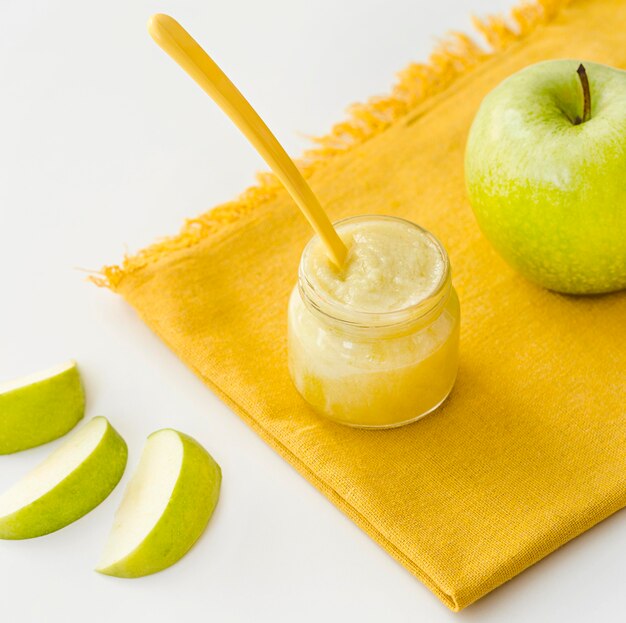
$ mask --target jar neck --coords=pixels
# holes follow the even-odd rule
[[[437,288],[422,299],[407,308],[382,313],[359,311],[331,300],[315,289],[301,264],[299,272],[298,289],[305,307],[323,324],[340,332],[372,338],[397,337],[415,332],[433,323],[444,311],[452,291],[451,275],[448,258],[445,254],[445,270]]]

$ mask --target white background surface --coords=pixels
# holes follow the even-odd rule
[[[4,623],[135,621],[303,622],[307,621],[540,622],[623,621],[626,533],[622,511],[460,614],[454,614],[271,451],[158,341],[119,297],[89,285],[78,268],[97,268],[176,230],[183,220],[239,193],[264,165],[216,107],[149,39],[144,25],[151,12],[170,12],[192,31],[247,95],[294,155],[307,145],[304,135],[324,134],[348,104],[388,90],[395,72],[412,60],[425,60],[437,37],[449,29],[469,30],[471,11],[482,15],[509,7],[512,0],[437,0],[428,4],[414,0],[238,0],[134,1],[0,0],[0,380],[24,374],[74,356],[80,363],[88,395],[88,417],[105,414],[129,442],[130,456],[123,486],[136,465],[146,434],[163,426],[176,427],[198,438],[223,466],[224,478],[221,501],[209,529],[182,563],[155,576],[128,582],[92,572],[124,489],[122,485],[89,516],[53,535],[25,542],[0,542],[0,620]],[[60,443],[0,458],[0,490],[4,490]]]

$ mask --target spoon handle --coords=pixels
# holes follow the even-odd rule
[[[220,107],[246,137],[270,167],[292,197],[324,244],[331,260],[340,267],[346,259],[347,250],[317,198],[294,163],[273,134],[242,94],[218,66],[182,26],[171,17],[163,14],[157,14],[151,17],[148,26],[149,33],[158,45],[179,64]]]

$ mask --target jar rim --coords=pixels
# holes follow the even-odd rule
[[[311,238],[303,250],[298,270],[298,285],[303,301],[317,313],[322,315],[325,319],[340,323],[344,326],[390,328],[427,320],[436,311],[441,310],[446,303],[451,291],[451,269],[448,254],[439,239],[431,232],[411,221],[400,217],[388,215],[366,214],[344,218],[332,224],[336,227],[350,223],[366,221],[392,221],[407,225],[417,230],[431,241],[439,253],[443,262],[443,270],[439,280],[426,295],[410,305],[397,309],[379,312],[353,309],[325,295],[317,289],[306,273],[306,259],[314,244],[320,242],[317,234]]]

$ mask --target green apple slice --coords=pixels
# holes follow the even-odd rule
[[[131,578],[148,575],[163,570],[178,561],[192,546],[204,531],[218,501],[221,482],[221,468],[203,447],[191,437],[170,429],[163,429],[150,435],[144,448],[138,467],[125,492],[120,506],[116,513],[113,527],[97,571],[108,575]]]
[[[8,454],[37,446],[61,437],[74,427],[84,414],[85,398],[76,362],[71,360],[44,371],[15,380],[0,384],[0,454]]]
[[[104,417],[96,417],[69,437],[65,443],[56,450],[36,468],[0,497],[0,539],[25,539],[44,535],[58,530],[79,519],[101,503],[117,485],[125,469],[127,458],[127,448],[123,439]]]

